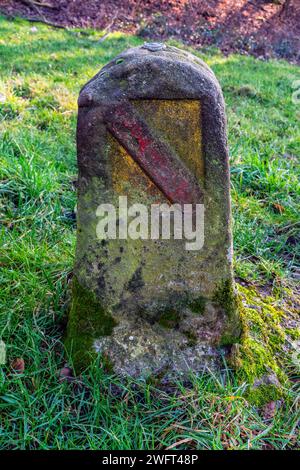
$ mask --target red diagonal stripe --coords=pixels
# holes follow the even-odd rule
[[[153,134],[145,122],[128,102],[123,102],[111,107],[105,117],[108,129],[119,142],[123,146],[149,177],[171,202],[183,204],[192,203],[201,203],[203,194],[195,178],[173,151]]]

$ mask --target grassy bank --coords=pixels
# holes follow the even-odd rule
[[[69,383],[60,381],[58,375],[66,360],[61,342],[66,322],[68,280],[71,274],[75,247],[76,161],[75,136],[77,97],[81,86],[107,62],[124,49],[141,43],[141,39],[114,34],[99,43],[100,31],[65,31],[19,21],[8,21],[0,17],[0,214],[1,230],[0,259],[1,279],[0,306],[0,335],[7,345],[7,365],[0,368],[0,448],[46,449],[97,448],[107,449],[162,448],[174,445],[178,448],[244,449],[249,448],[297,448],[297,428],[299,417],[295,371],[298,363],[291,348],[286,348],[285,369],[290,381],[286,382],[283,398],[276,403],[272,412],[247,401],[248,374],[242,380],[224,364],[224,372],[191,378],[191,388],[179,383],[177,390],[161,391],[147,384],[129,382],[122,384],[95,364],[84,375]],[[283,329],[282,352],[287,338],[296,343],[297,280],[299,276],[299,157],[300,153],[299,122],[300,109],[292,101],[292,84],[299,76],[298,68],[283,61],[262,62],[251,57],[233,55],[225,58],[216,49],[198,52],[213,69],[222,85],[227,106],[231,160],[235,256],[235,270],[238,281],[256,290],[282,312],[283,324],[277,313],[273,323]],[[13,359],[24,358],[25,370],[17,374],[10,365]],[[246,343],[252,347],[268,340],[253,335],[249,344],[249,331]],[[260,319],[247,323],[247,329],[257,329]],[[267,352],[280,355],[276,346]]]

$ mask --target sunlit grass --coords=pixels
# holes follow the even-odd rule
[[[243,391],[232,373],[225,368],[223,374],[192,377],[193,387],[179,386],[179,391],[162,392],[144,383],[120,382],[118,378],[110,376],[94,365],[86,374],[70,384],[58,382],[58,372],[66,360],[61,343],[66,321],[67,287],[75,250],[76,160],[75,136],[77,99],[80,88],[107,62],[124,49],[141,43],[141,39],[116,33],[99,42],[102,33],[90,30],[83,32],[57,30],[38,24],[35,31],[30,23],[0,19],[0,255],[1,305],[0,334],[7,346],[8,364],[14,357],[24,357],[26,367],[23,375],[14,374],[9,366],[0,369],[0,448],[22,448],[57,449],[84,448],[97,449],[163,448],[183,439],[190,439],[186,447],[215,449],[234,448],[292,447],[296,445],[296,428],[299,415],[296,409],[296,390],[287,391],[286,405],[279,410],[271,421],[264,420],[260,412],[241,398]],[[297,68],[282,61],[263,62],[249,57],[234,55],[225,58],[218,51],[206,49],[205,54],[199,53],[213,68],[223,88],[227,105],[231,161],[236,275],[263,284],[270,282],[294,286],[299,268],[299,123],[296,105],[292,103],[292,82],[297,76]]]

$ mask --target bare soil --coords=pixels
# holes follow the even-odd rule
[[[149,38],[163,40],[169,38],[174,38],[197,47],[212,45],[219,47],[224,53],[230,53],[236,51],[262,57],[271,57],[284,58],[290,61],[300,63],[300,0],[143,0],[91,0],[87,1],[77,0],[0,0],[0,11],[10,16],[21,16],[33,19],[40,19],[62,26],[71,27],[107,29],[111,31],[116,30],[137,34],[148,40]]]

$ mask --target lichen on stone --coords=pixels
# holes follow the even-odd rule
[[[167,47],[153,54],[141,47],[126,51],[112,61],[83,88],[80,95],[77,134],[79,176],[77,249],[74,271],[81,286],[74,281],[74,298],[71,308],[67,342],[69,350],[75,351],[75,362],[88,363],[90,355],[107,353],[111,358],[116,372],[137,376],[160,369],[167,363],[174,372],[187,373],[200,371],[208,364],[219,364],[219,346],[239,340],[240,328],[232,284],[231,237],[228,151],[227,147],[225,109],[221,89],[212,71],[196,57],[174,48]],[[104,242],[97,238],[98,219],[97,210],[100,204],[109,203],[118,208],[119,197],[127,195],[128,206],[137,202],[148,207],[177,201],[177,195],[173,195],[173,186],[178,174],[182,184],[186,181],[197,189],[190,202],[205,203],[204,249],[200,250],[187,250],[185,238],[131,239],[112,238]],[[164,179],[167,166],[175,175],[175,179]],[[139,133],[125,130],[138,125]],[[158,165],[159,161],[170,163],[165,167]],[[127,121],[130,116],[134,118],[129,127]],[[114,329],[115,317],[119,325]],[[146,166],[143,154],[149,161]],[[123,117],[118,123],[116,116]],[[161,173],[157,174],[157,164]]]

